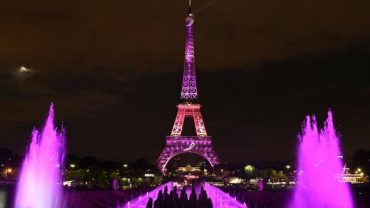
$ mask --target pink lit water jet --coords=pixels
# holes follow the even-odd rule
[[[320,208],[329,208],[333,207],[338,208],[352,208],[353,204],[350,190],[348,184],[339,182],[338,177],[343,171],[343,163],[340,156],[342,155],[340,148],[339,137],[334,126],[332,112],[328,111],[328,117],[322,130],[320,130],[317,126],[315,117],[307,116],[301,135],[299,135],[298,164],[297,175],[298,173],[298,183],[295,189],[293,199],[290,205],[291,208],[307,208],[311,207]]]
[[[58,133],[54,125],[54,113],[53,104],[51,104],[48,117],[45,123],[44,128],[41,133],[35,129],[32,133],[32,139],[27,151],[21,170],[17,186],[15,201],[15,208],[57,208],[61,207],[62,197],[62,179],[63,161],[65,150],[65,136],[63,129]]]

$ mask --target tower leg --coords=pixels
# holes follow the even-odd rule
[[[171,133],[171,136],[179,136],[181,135],[184,122],[186,113],[186,109],[182,108],[178,108],[178,110],[174,125]]]
[[[195,126],[196,130],[197,136],[206,136],[207,134],[205,127],[200,110],[201,109],[194,109],[193,116]]]

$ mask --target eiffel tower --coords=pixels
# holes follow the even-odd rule
[[[189,11],[185,20],[186,26],[186,36],[185,55],[185,59],[181,93],[181,103],[177,105],[177,115],[171,133],[171,135],[166,137],[166,144],[164,149],[157,160],[157,165],[160,171],[164,174],[166,173],[166,166],[171,159],[176,156],[183,153],[191,153],[199,155],[206,159],[213,168],[215,164],[219,164],[219,160],[215,152],[212,147],[212,143],[211,136],[208,136],[206,130],[200,110],[201,105],[196,103],[198,96],[196,81],[194,50],[194,42],[193,31],[194,17],[191,10],[191,0],[189,2]],[[197,136],[182,136],[182,133],[185,117],[190,117],[193,119]]]

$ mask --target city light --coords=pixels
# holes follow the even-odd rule
[[[232,184],[241,184],[243,182],[242,178],[234,177],[233,177],[229,179],[229,183]]]
[[[251,164],[250,166],[249,164],[244,167],[245,172],[249,173],[249,174],[254,172],[254,168],[255,169]]]
[[[75,168],[77,166],[74,164],[70,164],[71,169],[72,168]]]
[[[69,180],[71,181],[63,181],[63,186],[66,186],[71,187],[73,182],[74,181]]]

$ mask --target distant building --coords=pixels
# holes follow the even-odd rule
[[[358,169],[354,172],[356,173],[351,174],[349,168],[344,167],[343,169],[344,169],[343,173],[337,176],[338,180],[341,182],[345,182],[353,184],[365,183],[368,182],[368,177],[363,173],[361,169]]]
[[[177,172],[190,173],[200,173],[201,171],[200,167],[187,165],[187,166],[182,167],[178,167],[177,170]]]

